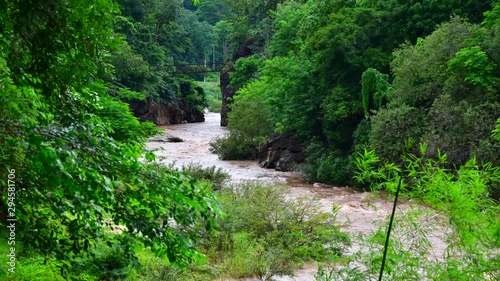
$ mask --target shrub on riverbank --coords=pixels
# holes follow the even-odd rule
[[[418,207],[407,210],[398,209],[396,214],[390,241],[384,275],[384,280],[498,280],[500,276],[500,209],[499,202],[491,198],[492,188],[500,183],[500,170],[487,163],[481,165],[473,158],[453,172],[447,168],[447,156],[438,152],[438,160],[426,158],[427,145],[420,145],[420,156],[409,154],[403,157],[402,165],[382,162],[373,151],[366,151],[356,159],[357,168],[356,179],[371,186],[373,191],[384,190],[390,193],[396,192],[401,171],[404,175],[402,186],[403,196],[412,198],[419,206],[428,205],[433,208]],[[381,267],[382,255],[387,228],[384,221],[375,233],[359,239],[361,247],[359,251],[344,261],[342,269],[333,267],[329,269],[320,268],[317,275],[317,280],[371,280],[376,278]],[[435,253],[434,243],[446,244],[443,253]],[[348,266],[354,262],[356,267]]]
[[[339,227],[336,223],[335,214],[322,212],[318,201],[311,198],[287,199],[286,192],[283,188],[259,182],[247,182],[242,184],[229,187],[222,190],[217,194],[222,209],[227,215],[220,220],[219,232],[209,238],[207,246],[208,256],[217,264],[221,264],[223,274],[232,277],[241,277],[255,275],[264,280],[276,275],[289,275],[297,266],[306,261],[330,261],[338,259],[342,254],[349,241],[347,234],[340,232]]]
[[[196,179],[201,179],[210,181],[212,184],[212,189],[215,191],[221,189],[225,183],[230,179],[230,175],[224,171],[220,167],[218,168],[214,165],[208,167],[204,167],[198,163],[190,163],[187,165],[183,165],[181,168],[181,172],[185,173],[192,177]]]
[[[210,144],[210,151],[219,155],[219,159],[224,160],[255,160],[259,144],[265,141],[269,135],[273,132],[273,127],[269,119],[268,113],[264,109],[263,104],[257,99],[251,96],[241,95],[236,99],[228,118],[229,118],[228,127],[229,133],[221,137],[212,140]]]
[[[351,155],[346,156],[341,154],[341,151],[337,150],[332,150],[324,148],[320,143],[312,141],[306,148],[305,152],[308,156],[305,162],[301,166],[301,172],[303,179],[310,183],[318,182],[329,183],[336,183],[340,185],[352,185],[352,179],[354,167]]]

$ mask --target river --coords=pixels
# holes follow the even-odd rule
[[[287,186],[288,196],[295,197],[308,196],[318,198],[324,211],[331,212],[334,205],[338,206],[337,218],[342,230],[354,235],[361,234],[367,234],[376,229],[374,223],[386,219],[392,208],[392,201],[383,199],[379,196],[375,196],[369,192],[361,192],[348,187],[338,187],[321,184],[308,184],[301,180],[298,174],[290,172],[281,172],[259,167],[256,161],[225,161],[219,160],[216,154],[209,153],[209,141],[226,133],[226,128],[220,126],[220,115],[216,113],[205,113],[205,123],[197,123],[179,124],[159,127],[166,130],[169,135],[181,138],[185,142],[147,142],[147,149],[157,149],[157,155],[166,157],[166,163],[172,163],[178,167],[191,163],[198,163],[204,166],[210,166],[214,165],[223,169],[231,175],[231,181],[236,182],[244,180],[262,180],[285,184]],[[306,264],[301,269],[295,270],[295,277],[283,277],[274,279],[281,281],[314,281],[314,274],[318,268],[315,264]],[[443,253],[446,245],[442,241],[438,232],[428,237],[433,245],[434,253],[432,258],[439,259]],[[400,203],[397,212],[402,212],[416,207],[407,200]],[[348,254],[359,249],[359,245],[355,244],[348,250]]]

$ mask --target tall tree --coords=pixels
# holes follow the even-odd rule
[[[91,252],[98,240],[122,247],[130,262],[136,261],[134,254],[136,245],[151,247],[155,253],[167,256],[170,261],[178,264],[187,263],[201,257],[195,246],[202,228],[213,229],[219,210],[212,195],[186,177],[159,165],[142,161],[141,157],[152,160],[154,155],[143,152],[144,140],[155,131],[153,124],[139,123],[132,115],[126,104],[108,94],[108,89],[101,78],[111,74],[111,52],[116,52],[123,44],[112,28],[119,15],[118,6],[111,1],[93,1],[91,6],[87,1],[44,1],[16,0],[0,6],[0,96],[3,101],[0,105],[0,184],[0,224],[5,226],[7,218],[15,218],[16,240],[42,253],[48,258],[56,257],[64,275],[78,256]],[[108,230],[123,225],[121,234],[111,235]],[[142,64],[140,57],[133,57],[129,60]]]

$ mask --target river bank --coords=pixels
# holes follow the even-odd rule
[[[256,161],[225,161],[219,160],[216,154],[209,153],[209,144],[212,139],[225,133],[227,128],[220,127],[220,115],[216,113],[205,113],[205,123],[195,123],[161,126],[169,135],[181,138],[183,142],[168,143],[148,142],[147,148],[156,150],[157,155],[166,157],[165,163],[179,167],[192,163],[198,163],[204,166],[216,166],[221,168],[231,175],[231,182],[250,180],[262,180],[284,185],[291,199],[305,196],[317,198],[321,202],[322,210],[326,212],[332,212],[336,208],[338,221],[342,230],[348,233],[353,237],[359,234],[368,234],[377,229],[376,225],[387,218],[392,208],[392,199],[384,199],[383,194],[376,195],[369,192],[362,192],[349,187],[337,187],[320,184],[309,184],[304,182],[297,173],[276,171],[259,167]],[[295,271],[295,277],[286,277],[276,278],[276,280],[283,281],[297,280],[304,281],[313,281],[317,268],[317,264],[307,264]],[[434,256],[429,258],[440,259],[444,252],[446,246],[439,234],[440,230],[436,229],[436,233],[431,233],[428,237],[434,249]],[[404,213],[408,210],[422,208],[407,200],[401,202],[398,206],[398,212]],[[359,250],[360,246],[354,242],[347,254],[351,254]]]

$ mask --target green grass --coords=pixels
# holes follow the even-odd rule
[[[182,270],[170,265],[167,260],[157,257],[149,249],[143,249],[138,252],[137,256],[140,265],[132,268],[123,262],[124,260],[116,250],[103,245],[94,250],[95,257],[89,257],[81,258],[78,263],[72,268],[72,275],[70,280],[85,281],[110,280],[131,281],[170,281],[198,281],[214,279],[213,270],[201,265],[191,267],[186,270]],[[65,280],[61,275],[54,261],[49,261],[44,264],[44,257],[34,251],[24,250],[22,246],[16,243],[16,262],[15,273],[8,272],[7,263],[9,259],[8,255],[10,247],[7,242],[3,237],[0,241],[0,280],[5,281],[61,281]]]
[[[38,281],[64,280],[57,270],[54,262],[48,262],[44,265],[44,258],[33,251],[26,249],[18,242],[16,242],[15,246],[8,245],[8,241],[4,238],[0,238],[0,280],[11,281]],[[8,264],[10,257],[8,256],[11,247],[15,247],[16,250],[15,273],[10,272],[8,271],[10,267]]]

